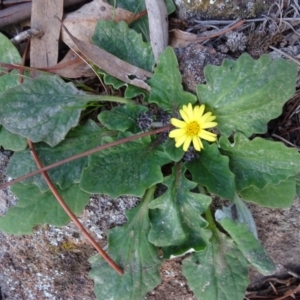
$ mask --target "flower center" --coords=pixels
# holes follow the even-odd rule
[[[188,123],[186,127],[186,134],[190,136],[193,136],[198,135],[200,128],[200,126],[198,122],[194,121],[191,121],[193,122]]]

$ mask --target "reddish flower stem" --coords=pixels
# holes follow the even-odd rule
[[[118,274],[122,275],[124,272],[108,255],[100,246],[85,228],[79,221],[76,216],[70,209],[65,202],[53,184],[48,174],[44,171],[42,171],[42,175],[44,178],[51,191],[61,206],[82,233],[104,259]],[[36,152],[33,144],[31,140],[27,139],[28,144],[33,158],[39,169],[43,168],[43,166]]]
[[[173,125],[166,125],[166,126],[147,132],[141,133],[128,137],[109,143],[102,145],[96,147],[92,149],[76,155],[70,157],[50,165],[34,171],[20,177],[4,184],[0,185],[0,190],[5,188],[11,185],[38,174],[42,173],[43,171],[47,171],[51,169],[59,166],[71,161],[90,155],[102,150],[115,146],[125,143],[150,135],[155,134],[169,130],[172,126]]]

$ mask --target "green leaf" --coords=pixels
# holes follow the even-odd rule
[[[221,153],[228,155],[230,160],[229,165],[231,170],[235,175],[236,185],[238,192],[252,186],[262,189],[269,184],[277,184],[298,173],[300,168],[300,163],[299,154],[296,149],[288,148],[281,142],[268,141],[258,137],[251,141],[242,134],[238,132],[235,136],[235,141],[232,145],[224,136],[220,138]]]
[[[134,13],[140,12],[146,9],[144,0],[129,0],[131,1],[125,0],[109,0],[107,1],[110,5],[114,6],[114,5],[116,2],[116,6]]]
[[[229,161],[228,157],[221,155],[216,144],[215,143],[210,145],[204,141],[204,149],[199,153],[197,159],[187,164],[187,169],[191,172],[193,180],[201,185],[205,186],[209,192],[217,195],[223,198],[233,200],[235,192],[234,174],[230,171],[229,166]]]
[[[138,87],[125,83],[118,79],[108,74],[100,69],[96,68],[96,70],[95,70],[99,75],[103,75],[103,79],[105,84],[108,85],[112,85],[115,90],[117,90],[124,86],[125,87],[126,87],[125,91],[124,96],[126,99],[130,99],[138,96],[141,95],[146,99],[148,98],[148,95],[146,91]]]
[[[165,164],[169,161],[163,153],[154,149],[148,136],[101,151],[90,156],[88,167],[84,170],[80,185],[83,190],[92,193],[103,193],[109,195],[114,198],[124,194],[128,194],[138,196],[142,196],[147,188],[155,184],[163,181],[163,176],[161,170],[161,166]],[[124,135],[118,138],[124,137]]]
[[[127,130],[133,133],[136,133],[141,131],[137,123],[137,121],[139,114],[147,112],[147,107],[139,105],[126,104],[122,106],[115,107],[108,111],[102,111],[98,116],[99,121],[106,127],[111,130],[125,131]]]
[[[8,63],[17,64],[21,63],[21,59],[22,60],[18,50],[17,49],[14,45],[4,34],[0,33],[0,60],[3,64],[3,62]]]
[[[99,20],[96,27],[95,32],[92,38],[94,44],[103,49],[123,60],[135,66],[139,67],[143,69],[151,72],[154,64],[154,57],[152,51],[151,45],[148,43],[144,43],[141,35],[137,33],[133,30],[129,28],[126,22],[122,21],[118,23],[113,21],[103,20]]]
[[[163,150],[164,152],[172,161],[177,162],[182,158],[185,152],[184,153],[183,147],[175,147],[175,144],[174,139],[172,139],[168,138],[162,145]]]
[[[295,178],[296,186],[296,194],[298,197],[299,199],[300,197],[300,173],[299,173],[293,178]]]
[[[160,279],[158,271],[161,262],[158,258],[158,253],[156,247],[149,243],[147,239],[147,235],[150,227],[148,215],[148,203],[153,194],[154,189],[152,187],[151,195],[147,194],[139,206],[127,212],[128,223],[124,226],[115,228],[109,231],[108,236],[108,253],[114,260],[124,271],[124,275],[120,276],[101,258],[97,255],[90,258],[89,260],[92,266],[89,276],[95,281],[95,294],[98,299],[125,300],[137,300],[144,299],[147,292],[151,290],[160,283]]]
[[[3,63],[16,64],[20,64],[22,60],[19,53],[17,49],[10,41],[7,37],[0,33],[0,62]],[[15,151],[24,150],[27,146],[27,140],[17,135],[13,134],[0,125],[0,145],[5,149]],[[3,72],[0,77],[0,94],[9,89],[18,85],[19,74],[17,70],[12,70],[8,74],[6,69],[0,66],[0,72]]]
[[[288,178],[288,179],[278,184],[268,184],[265,188],[261,189],[255,188],[257,187],[252,186],[241,191],[240,194],[244,200],[259,204],[261,206],[273,208],[289,208],[292,204],[295,198],[296,190],[295,178]]]
[[[168,14],[170,14],[174,12],[175,12],[176,8],[175,4],[174,4],[173,0],[164,0],[164,1],[166,5]]]
[[[116,6],[132,12],[136,14],[146,10],[145,4],[145,0],[130,0],[132,1],[124,0],[117,0],[116,2]],[[144,16],[135,21],[130,24],[130,27],[136,31],[137,32],[142,34],[145,41],[150,41],[149,32],[148,16]],[[170,14],[174,12],[176,8],[173,2],[173,0],[165,0],[165,2],[167,9],[168,14]],[[108,0],[108,3],[113,6],[114,6],[115,1],[113,0]]]
[[[0,78],[0,94],[18,85],[18,80],[19,76],[18,71],[14,70],[10,72],[11,73],[1,75]],[[2,68],[0,66],[0,71],[3,72],[7,72]],[[1,42],[0,44],[0,49],[1,47]],[[2,62],[1,60],[0,62]]]
[[[266,133],[268,121],[277,117],[281,114],[283,105],[295,92],[295,85],[297,74],[296,65],[289,61],[281,59],[273,60],[267,55],[262,55],[258,60],[254,60],[247,54],[243,54],[240,58],[235,61],[225,59],[222,66],[206,66],[204,72],[208,84],[197,86],[197,93],[198,97],[202,103],[207,105],[208,110],[212,111],[218,123],[218,128],[223,135],[229,136],[236,131],[242,131],[246,136],[250,136],[255,133]]]
[[[150,80],[148,80],[148,84],[150,85],[151,89],[149,100],[150,103],[157,103],[160,107],[162,109],[168,112],[173,113],[179,109],[182,105],[190,103],[195,103],[197,99],[193,94],[183,91],[181,80],[182,82],[180,71],[179,73],[178,63],[174,51],[171,47],[167,47],[163,53],[160,56],[158,60],[157,66],[154,71],[154,74]]]
[[[30,139],[34,142],[38,142],[43,141],[47,143],[51,146],[55,146],[64,139],[69,130],[77,125],[83,105],[92,98],[78,91],[72,83],[65,83],[60,77],[55,76],[44,75],[31,80],[26,80],[23,84],[10,89],[0,95],[0,123],[10,131]]]
[[[148,101],[145,99],[148,99],[148,95],[145,90],[142,89],[138,87],[129,84],[128,83],[125,91],[124,96],[124,97],[130,99],[138,96],[141,95],[144,97],[145,101]]]
[[[54,148],[49,147],[46,143],[39,143],[34,146],[40,159],[44,166],[46,166],[93,148],[101,144],[103,138],[113,133],[111,133],[104,129],[99,128],[95,122],[90,120],[83,126],[79,126],[69,132],[64,141]],[[60,186],[61,189],[65,189],[75,183],[79,183],[83,170],[88,164],[88,157],[84,157],[70,162],[48,171],[49,176],[54,183]],[[15,153],[14,154],[11,159],[7,171],[7,176],[14,178],[17,178],[38,169],[32,157],[29,150]],[[46,192],[49,188],[41,175],[36,175],[21,182],[27,184],[36,183],[42,192]]]
[[[164,250],[168,255],[173,254],[181,254],[192,248],[196,250],[204,249],[205,243],[201,235],[201,229],[206,227],[207,223],[205,219],[201,217],[211,202],[211,198],[205,195],[196,193],[189,191],[195,188],[197,184],[187,179],[184,174],[186,170],[180,163],[174,166],[172,175],[165,178],[163,184],[167,186],[168,190],[158,198],[152,201],[149,205],[150,210],[151,229],[148,238],[151,243],[159,247],[177,246],[178,247],[166,248]]]
[[[70,219],[63,209],[61,207],[51,192],[41,193],[36,185],[29,185],[25,186],[21,183],[17,183],[11,187],[11,191],[16,195],[19,200],[16,206],[10,208],[6,214],[6,215],[0,218],[0,230],[6,233],[15,234],[27,234],[32,233],[32,229],[35,225],[44,224],[51,224],[55,226],[64,226]],[[57,190],[60,194],[73,213],[77,215],[81,214],[84,208],[89,201],[89,195],[80,190],[76,184],[65,190]]]
[[[119,7],[129,11],[137,13],[138,12],[140,12],[146,9],[144,0],[129,0],[131,1],[125,0],[116,0],[116,4],[118,8]],[[174,12],[176,8],[173,2],[173,0],[164,0],[164,1],[166,5],[168,14],[170,14]],[[109,0],[107,1],[110,5],[114,6],[115,0]]]
[[[255,222],[254,218],[253,218],[252,214],[247,206],[244,201],[240,198],[238,194],[236,192],[235,196],[234,203],[236,206],[236,213],[237,217],[236,221],[235,218],[231,218],[236,222],[240,223],[244,223],[246,224],[248,229],[255,237],[256,238],[258,238],[257,228]]]
[[[141,35],[128,27],[127,23],[123,22],[116,23],[116,22],[105,20],[100,20],[97,24],[93,38],[92,37],[94,44],[114,55],[131,64],[146,70],[151,71],[155,62],[150,43],[143,42]],[[141,89],[130,86],[106,73],[101,70],[97,70],[103,76],[105,84],[112,85],[117,90],[126,84],[125,98],[131,98],[137,95],[146,93]]]
[[[256,239],[253,235],[248,229],[246,224],[238,224],[226,217],[226,218],[218,221],[222,226],[230,235],[238,247],[250,264],[254,266],[261,274],[266,275],[270,275],[276,271],[276,267],[275,265],[266,252],[258,239]]]
[[[225,216],[237,223],[245,223],[249,231],[253,234],[255,238],[258,238],[257,230],[255,222],[251,213],[248,208],[242,200],[237,196],[234,201],[233,203],[232,203],[228,206],[223,206],[222,204],[222,209],[217,209],[215,213],[215,216],[216,220],[224,218]]]
[[[207,247],[202,251],[194,253],[190,256],[183,260],[183,275],[187,278],[189,287],[191,288],[198,299],[225,300],[242,300],[249,282],[248,277],[248,265],[246,260],[241,252],[233,242],[233,241],[220,232],[218,235],[213,237]]]
[[[27,140],[24,138],[18,135],[12,133],[7,130],[2,126],[0,124],[0,146],[7,150],[18,151],[20,151],[26,149],[27,145]]]
[[[112,76],[101,70],[97,70],[98,73],[102,75],[103,75],[104,83],[107,85],[112,85],[115,90],[117,90],[126,85],[124,82]]]

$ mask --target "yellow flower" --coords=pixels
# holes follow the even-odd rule
[[[192,107],[190,102],[187,107],[185,104],[182,109],[179,111],[183,121],[175,118],[171,118],[171,124],[180,129],[173,129],[169,134],[169,138],[174,138],[176,143],[175,146],[180,147],[183,143],[183,150],[187,151],[192,141],[195,150],[199,151],[204,148],[201,139],[204,139],[212,142],[216,141],[216,134],[210,132],[204,129],[211,128],[217,126],[217,122],[211,122],[217,118],[210,112],[203,114],[205,109],[205,105],[198,106]]]

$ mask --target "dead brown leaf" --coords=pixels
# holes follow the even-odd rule
[[[130,22],[133,17],[133,13],[119,8],[114,8],[105,1],[103,0],[95,0],[83,6],[78,10],[74,12],[67,14],[63,21],[63,23],[68,29],[71,34],[79,39],[84,42],[91,42],[91,38],[94,33],[96,25],[99,20],[114,20],[118,22],[122,20]],[[68,34],[67,34],[63,30],[62,35],[62,39],[71,49],[78,50],[78,49]]]
[[[56,65],[52,67],[46,68],[40,68],[40,70],[50,72],[54,74],[59,75],[63,77],[72,78],[89,77],[94,75],[94,71],[91,68],[85,61],[80,58],[80,56],[75,53],[71,50],[69,50],[65,57]]]
[[[178,48],[187,46],[194,42],[201,42],[208,38],[201,36],[200,37],[195,34],[187,32],[182,31],[177,29],[170,31],[170,38],[169,36],[170,41],[170,45],[174,48],[178,47]]]
[[[244,24],[246,20],[241,20],[228,27],[213,33],[206,36],[198,36],[194,34],[186,32],[181,31],[176,29],[170,31],[170,39],[169,41],[171,46],[175,48],[176,47],[185,47],[189,45],[194,42],[202,42],[222,35],[239,27]]]
[[[152,73],[149,72],[132,65],[124,61],[104,50],[90,43],[82,41],[71,35],[67,28],[63,24],[63,28],[69,36],[81,53],[94,64],[107,73],[116,78],[122,81],[144,89],[148,91],[151,90],[149,86],[144,80],[151,77]]]

